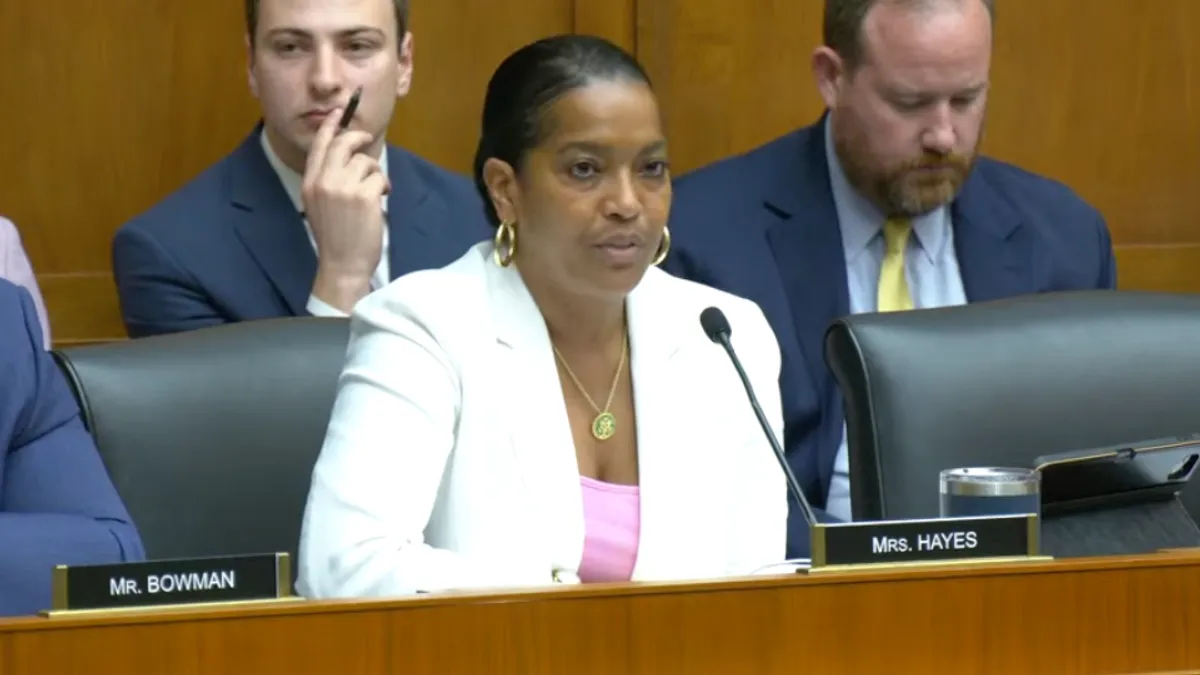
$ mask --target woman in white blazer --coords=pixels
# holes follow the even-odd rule
[[[669,247],[668,217],[671,188],[658,106],[645,74],[632,57],[599,38],[572,35],[543,39],[507,57],[488,84],[475,175],[498,233],[445,268],[408,274],[360,302],[352,316],[350,345],[326,440],[313,475],[300,541],[298,590],[308,597],[369,597],[444,590],[540,586],[556,582],[701,579],[750,574],[785,557],[787,505],[785,481],[732,364],[701,328],[698,315],[710,305],[722,309],[732,325],[732,339],[778,439],[783,425],[778,389],[779,347],[761,311],[750,302],[657,270]]]

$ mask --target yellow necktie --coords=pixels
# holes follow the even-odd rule
[[[886,222],[883,229],[886,249],[880,272],[877,301],[877,310],[882,312],[912,310],[914,307],[905,275],[905,252],[911,231],[911,223],[905,219],[893,219]]]

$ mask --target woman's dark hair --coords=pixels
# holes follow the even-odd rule
[[[495,227],[500,222],[482,177],[484,163],[490,158],[500,159],[518,170],[525,155],[543,139],[545,113],[550,106],[568,92],[595,82],[622,79],[649,84],[649,77],[633,57],[617,46],[599,37],[580,35],[560,35],[542,39],[523,47],[506,58],[493,74],[487,88],[483,110],[480,139],[474,162],[474,181],[484,203],[487,216]]]

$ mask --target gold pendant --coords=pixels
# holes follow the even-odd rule
[[[607,440],[615,434],[616,427],[615,418],[611,413],[606,411],[601,413],[593,420],[592,429],[592,433],[596,439],[602,441]]]

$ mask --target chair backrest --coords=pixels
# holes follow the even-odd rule
[[[348,341],[348,320],[304,317],[253,321],[178,334],[58,350],[53,355],[70,382],[105,463],[142,536],[149,557],[166,558],[286,552],[295,555],[311,474],[325,434]]]
[[[853,510],[855,519],[937,517],[939,470],[967,466],[1029,466],[1037,456],[1200,432],[1200,296],[1114,291],[1087,291],[1036,295],[950,308],[846,317],[834,323],[826,334],[825,356],[845,400]],[[1184,489],[1183,501],[1195,518],[1199,485]]]

